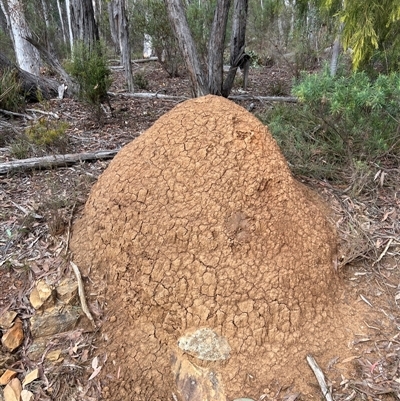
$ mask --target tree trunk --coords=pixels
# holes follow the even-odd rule
[[[339,30],[339,32],[334,42],[332,52],[332,56],[330,64],[330,74],[333,78],[336,74],[338,65],[339,57],[341,50],[341,43],[340,39],[341,37],[341,33],[343,29],[343,24],[341,24]]]
[[[208,46],[208,86],[210,94],[222,95],[223,79],[223,56],[225,43],[226,29],[230,5],[230,0],[222,0],[217,2]]]
[[[22,2],[19,0],[8,0],[8,7],[9,19],[11,26],[11,34],[13,38],[14,48],[18,65],[22,69],[30,73],[38,76],[40,73],[40,60],[38,51],[24,38],[30,37],[31,35],[29,28],[26,22]]]
[[[176,35],[177,40],[190,76],[192,87],[192,92],[194,97],[202,96],[209,93],[205,79],[205,77],[200,65],[199,58],[195,46],[194,41],[189,28],[183,6],[180,0],[163,0],[165,1],[171,23]]]
[[[117,21],[115,15],[116,12],[115,7],[115,1],[109,1],[107,4],[108,9],[109,23],[111,39],[113,43],[116,54],[120,55],[120,51],[118,34]]]
[[[132,74],[131,57],[131,51],[129,41],[129,37],[128,22],[125,10],[125,0],[112,0],[108,10],[112,12],[110,16],[114,21],[121,57],[121,61],[124,68],[125,76],[129,92],[134,91]]]
[[[248,0],[235,0],[234,3],[231,40],[230,45],[230,69],[224,83],[223,88],[222,95],[226,97],[228,96],[232,88],[237,70],[239,67],[243,69],[246,74],[248,74],[249,56],[245,54],[245,37],[247,20]],[[246,85],[247,78],[245,75],[244,82]]]
[[[64,23],[64,19],[60,2],[60,0],[57,0],[57,7],[59,15],[59,18],[61,26],[62,33],[64,45],[65,44],[67,43],[65,27]]]
[[[68,29],[69,37],[70,49],[71,53],[73,52],[74,44],[74,37],[73,33],[72,22],[71,7],[70,0],[65,0],[66,14],[67,12]]]
[[[99,41],[99,34],[97,24],[95,20],[94,13],[93,5],[91,0],[69,0],[70,4],[70,10],[72,31],[74,44],[78,41],[81,41],[87,45],[89,49],[92,49],[93,45]]]
[[[144,34],[143,45],[143,58],[149,58],[151,57],[153,53],[152,38],[149,34]]]
[[[0,51],[0,71],[4,71],[6,69],[17,72],[16,74],[20,81],[22,86],[21,91],[22,93],[28,101],[39,101],[39,97],[45,99],[49,99],[54,98],[58,96],[58,91],[59,83],[51,79],[46,78],[41,76],[34,75],[26,71],[21,69],[15,65],[9,60]]]

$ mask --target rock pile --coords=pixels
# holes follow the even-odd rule
[[[140,400],[169,399],[174,395],[183,400],[219,400],[249,397],[256,399],[271,390],[273,383],[294,384],[303,390],[308,379],[305,358],[309,352],[326,361],[334,355],[343,343],[347,345],[349,334],[343,329],[347,324],[340,315],[335,315],[340,293],[340,285],[333,265],[336,249],[335,232],[328,222],[325,209],[315,195],[293,179],[279,148],[267,129],[251,114],[228,100],[213,95],[182,103],[161,118],[139,138],[123,148],[94,186],[81,218],[74,225],[71,245],[76,263],[93,281],[89,293],[106,303],[106,318],[102,330],[108,360],[103,370],[104,397],[111,400],[130,399]]]

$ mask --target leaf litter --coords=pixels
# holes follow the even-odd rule
[[[337,264],[339,274],[352,282],[359,292],[361,302],[365,302],[376,312],[367,324],[373,330],[370,338],[358,338],[359,355],[350,360],[336,362],[356,364],[358,377],[343,377],[340,383],[329,383],[329,371],[335,366],[322,367],[332,391],[333,399],[342,401],[400,399],[400,320],[399,316],[400,282],[399,262],[400,248],[400,203],[398,179],[400,172],[399,168],[381,169],[376,172],[367,189],[352,198],[345,189],[303,177],[299,177],[320,193],[334,212],[333,218],[341,240]],[[72,220],[80,213],[92,185],[108,165],[107,160],[51,170],[35,171],[26,174],[18,173],[0,178],[0,200],[2,207],[0,214],[0,315],[13,310],[26,323],[35,312],[27,299],[36,279],[48,278],[52,284],[73,273],[68,261],[68,244]],[[18,372],[18,381],[26,379],[27,390],[42,400],[99,400],[102,386],[97,376],[102,368],[96,347],[97,332],[78,330],[53,336],[39,360],[30,361],[26,349],[32,339],[26,329],[25,345],[4,365]],[[116,96],[112,100],[118,118],[107,116],[104,122],[94,121],[89,109],[72,100],[52,101],[46,106],[69,123],[69,152],[109,149],[125,145],[150,126],[156,119],[174,106],[175,102],[150,99],[129,99]],[[186,77],[169,81],[158,67],[148,67],[147,71],[167,94],[188,95],[189,89]],[[301,395],[288,389],[279,388],[273,400],[299,400]],[[101,322],[103,300],[88,304],[96,322]],[[48,362],[46,355],[57,348],[64,349],[62,363]],[[122,73],[115,72],[114,93],[123,86]],[[0,162],[10,159],[7,148],[0,148]],[[29,372],[37,372],[38,377],[28,383]],[[270,77],[263,70],[258,76],[268,81]],[[253,88],[262,94],[262,80]],[[12,130],[22,130],[14,121]],[[83,281],[91,278],[83,277]]]

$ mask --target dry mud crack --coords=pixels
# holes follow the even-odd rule
[[[318,391],[310,385],[314,380],[306,364],[306,354],[312,354],[325,367],[338,356],[340,362],[331,373],[340,379],[340,373],[351,371],[352,350],[350,345],[355,335],[365,333],[363,304],[354,302],[354,294],[340,279],[334,268],[336,253],[336,236],[327,216],[327,210],[317,196],[294,180],[280,151],[268,131],[256,118],[235,104],[219,97],[209,96],[180,104],[161,118],[141,136],[121,150],[94,186],[82,216],[74,225],[71,246],[75,261],[92,281],[89,290],[91,296],[105,301],[106,308],[99,348],[108,355],[101,376],[104,398],[111,400],[141,400],[170,399],[173,395],[183,400],[249,397],[257,399],[264,394],[273,397],[277,385],[317,397]],[[223,358],[206,359],[199,357],[199,352],[178,346],[200,331],[209,330],[217,343],[224,343]],[[194,388],[187,384],[195,380]]]

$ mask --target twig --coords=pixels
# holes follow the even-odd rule
[[[52,112],[48,112],[37,109],[27,109],[25,110],[33,113],[37,113],[45,115],[48,115],[53,117],[57,119],[59,119],[59,118],[58,114]]]
[[[96,326],[94,320],[88,308],[86,301],[83,284],[80,272],[78,267],[74,262],[70,261],[70,264],[76,276],[78,284],[78,292],[81,304],[82,309],[85,314],[92,323],[95,328]]]
[[[374,262],[373,262],[372,266],[373,266],[378,263],[380,262],[380,261],[387,252],[389,248],[393,241],[393,237],[392,239],[391,237],[387,244],[384,250],[380,255],[376,261]]]
[[[313,371],[316,377],[322,392],[326,400],[327,401],[333,401],[332,395],[331,394],[326,383],[324,375],[322,371],[315,360],[312,355],[307,355],[307,361],[310,367]]]
[[[369,300],[368,302],[368,298],[367,300],[362,294],[360,294],[360,298],[368,305],[371,307],[373,307],[373,306]]]

